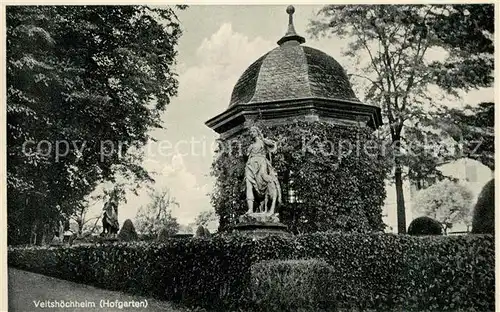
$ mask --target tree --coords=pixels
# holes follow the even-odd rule
[[[145,207],[141,207],[137,213],[136,219],[137,229],[139,233],[151,236],[157,237],[161,230],[164,229],[171,235],[177,233],[179,229],[179,225],[176,219],[171,214],[171,210],[173,206],[180,206],[167,188],[161,191],[154,191],[150,193],[151,202]]]
[[[438,75],[438,83],[445,88],[462,88],[466,89],[476,86],[490,86],[493,82],[493,77],[492,72],[494,69],[494,42],[493,42],[495,23],[495,8],[493,4],[452,4],[454,5],[436,6],[436,10],[430,12],[433,18],[431,24],[442,45],[453,57],[448,58],[445,65],[442,69],[442,73],[449,73],[444,75]]]
[[[465,156],[479,161],[494,171],[495,158],[494,137],[494,103],[490,102],[483,102],[474,107],[468,106],[462,110],[452,109],[442,115],[441,119],[444,129],[460,144]]]
[[[80,238],[84,236],[84,230],[86,236],[90,235],[96,231],[99,222],[103,214],[89,218],[87,216],[88,210],[90,206],[89,202],[87,200],[83,200],[78,203],[76,208],[74,209],[74,213],[69,217],[78,225],[77,237]]]
[[[456,182],[448,180],[443,180],[425,189],[418,192],[414,201],[414,210],[417,212],[434,219],[442,224],[445,233],[456,223],[465,221],[471,214],[473,194],[468,188]]]
[[[134,226],[131,220],[127,219],[128,220],[125,220],[123,225],[120,230],[118,234],[118,238],[122,241],[134,241],[138,240],[138,236]]]
[[[87,223],[83,228],[82,232],[82,236],[83,238],[95,235],[95,234],[102,233],[103,228],[102,227],[102,223],[98,221],[101,219],[97,219],[99,220],[95,220],[95,222],[91,223]]]
[[[385,130],[394,152],[394,180],[396,188],[398,224],[398,233],[405,233],[406,227],[403,188],[404,168],[410,169],[414,174],[423,175],[417,171],[436,172],[435,161],[411,161],[412,157],[404,157],[405,146],[412,142],[406,138],[405,128],[412,127],[414,132],[419,131],[423,134],[429,132],[429,128],[437,127],[431,113],[438,111],[438,100],[429,87],[436,86],[451,95],[457,95],[456,90],[490,86],[492,82],[493,55],[490,49],[483,49],[486,43],[492,44],[488,34],[479,30],[494,30],[488,23],[480,20],[486,15],[467,11],[462,6],[444,5],[327,5],[320,11],[318,20],[312,21],[309,30],[314,36],[331,35],[351,39],[345,55],[355,59],[358,66],[356,73],[351,73],[352,80],[359,88],[364,89],[365,101],[381,106],[387,129]],[[462,31],[479,37],[469,45],[459,48],[459,38],[463,38]],[[446,49],[442,59],[433,60],[428,56],[433,49]],[[465,27],[476,22],[480,25],[488,24],[481,29]],[[485,11],[490,12],[494,6],[487,4]],[[425,164],[429,166],[409,167],[413,164]],[[425,159],[432,159],[431,153]]]
[[[417,190],[422,189],[432,184],[445,178],[454,180],[453,176],[445,176],[438,168],[443,164],[455,160],[460,156],[459,148],[454,140],[446,135],[444,131],[438,130],[433,127],[421,127],[417,124],[411,125],[405,125],[403,142],[405,151],[400,156],[401,163],[407,168],[406,174],[402,178],[408,180],[416,186]]]
[[[24,242],[30,228],[57,223],[62,214],[71,215],[81,200],[103,181],[113,181],[118,173],[138,183],[152,180],[141,164],[142,155],[137,151],[150,139],[149,130],[161,126],[161,115],[172,96],[176,95],[178,83],[172,68],[177,54],[175,48],[182,32],[173,7],[121,6],[11,6],[7,8],[7,140],[8,147],[7,172],[9,242]]]
[[[207,227],[209,224],[217,222],[217,216],[214,210],[210,210],[208,211],[204,211],[200,212],[196,218],[195,217],[195,222],[194,222],[196,226],[200,226]]]

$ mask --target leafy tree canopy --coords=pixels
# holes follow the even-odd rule
[[[214,210],[210,210],[206,211],[201,211],[195,219],[195,225],[200,226],[206,227],[210,224],[218,222],[217,221],[217,216]]]
[[[154,191],[150,193],[150,198],[151,202],[145,207],[141,207],[138,212],[136,218],[137,229],[139,233],[156,237],[162,229],[170,235],[177,233],[179,229],[179,225],[176,219],[171,214],[171,209],[179,205],[175,198],[170,193],[169,189],[165,189],[161,191]]]
[[[74,206],[102,181],[113,181],[117,173],[136,182],[152,180],[141,165],[141,155],[138,151],[150,138],[148,134],[150,129],[161,126],[161,115],[172,96],[176,95],[178,83],[173,68],[177,52],[175,48],[181,34],[180,25],[175,13],[176,8],[166,7],[127,6],[8,6],[7,11],[7,177],[10,229],[18,234],[23,226],[31,226],[35,221],[45,223],[58,218],[63,213],[70,215]]]
[[[468,106],[463,110],[453,109],[447,111],[441,116],[441,120],[443,127],[461,146],[463,150],[464,156],[477,160],[494,170],[495,159],[494,136],[494,102],[484,102],[474,107]]]
[[[431,186],[418,192],[414,201],[414,210],[439,222],[443,225],[445,232],[457,223],[462,222],[470,225],[472,218],[472,204],[473,194],[467,187],[456,182],[448,180],[443,180]]]
[[[345,51],[345,55],[351,57],[356,65],[356,69],[350,75],[355,86],[364,96],[365,101],[381,107],[386,126],[381,132],[386,135],[394,148],[394,178],[396,186],[398,217],[398,232],[402,233],[406,232],[404,199],[402,183],[405,166],[410,174],[417,177],[436,173],[436,156],[432,154],[404,155],[409,143],[426,143],[421,139],[433,128],[440,128],[434,115],[442,109],[441,100],[449,95],[456,96],[459,90],[491,86],[493,81],[493,4],[488,4],[467,6],[453,5],[326,5],[319,13],[317,19],[311,21],[309,32],[314,36],[334,36],[348,39],[349,43]],[[436,138],[431,136],[431,141],[440,142]],[[406,127],[414,128],[407,132]]]

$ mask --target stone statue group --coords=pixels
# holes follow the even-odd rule
[[[271,154],[277,151],[277,142],[264,137],[261,131],[258,127],[254,126],[250,128],[250,134],[253,138],[253,142],[249,147],[247,151],[248,159],[246,163],[245,170],[246,196],[247,204],[248,208],[247,215],[258,214],[274,215],[276,210],[276,205],[281,203],[281,190],[277,174],[271,163]]]

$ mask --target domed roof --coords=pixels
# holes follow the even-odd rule
[[[296,34],[293,24],[293,17],[294,9],[292,5],[286,9],[289,16],[288,32],[278,42],[279,46],[261,57],[248,67],[236,83],[231,96],[230,107],[234,105],[297,99],[314,98],[355,101],[359,102],[352,89],[347,76],[341,65],[332,57],[316,49],[300,45],[305,42],[304,38]]]
[[[332,57],[316,49],[302,45],[306,40],[296,33],[293,24],[294,6],[289,6],[286,10],[289,16],[288,31],[278,42],[278,47],[265,54],[248,67],[235,85],[232,93],[229,107],[223,112],[207,121],[206,125],[226,138],[232,137],[257,120],[266,120],[266,122],[286,122],[290,117],[311,121],[321,120],[327,122],[346,125],[367,126],[375,129],[382,124],[381,110],[378,106],[361,103],[356,97],[352,89],[347,76],[341,65]]]
[[[332,57],[323,52],[313,48],[301,45],[296,41],[288,41],[264,55],[247,68],[236,84],[231,95],[230,107],[237,104],[244,104],[275,101],[279,100],[313,98],[319,98],[343,100],[347,100],[359,102],[352,89],[346,73],[340,64]]]

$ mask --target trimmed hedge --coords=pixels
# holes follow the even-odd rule
[[[455,311],[460,309],[468,311],[494,311],[494,238],[490,235],[446,236],[432,236],[416,237],[405,235],[377,234],[340,234],[316,233],[291,237],[267,237],[255,240],[240,236],[215,236],[211,239],[169,240],[162,244],[140,242],[90,246],[77,246],[57,248],[9,248],[8,261],[10,266],[100,287],[156,297],[164,300],[181,301],[186,304],[214,308],[219,311],[248,305],[250,298],[246,293],[250,287],[252,264],[265,260],[309,259],[314,258],[324,259],[334,270],[333,286],[336,291],[336,304],[339,308],[365,310],[370,309],[384,311]]]
[[[323,260],[313,259],[308,260],[269,260],[257,262],[251,266],[251,280],[249,294],[254,311],[269,312],[279,311],[283,312],[290,311],[334,311],[336,307],[335,292],[333,285],[335,278],[335,272],[331,266]]]

